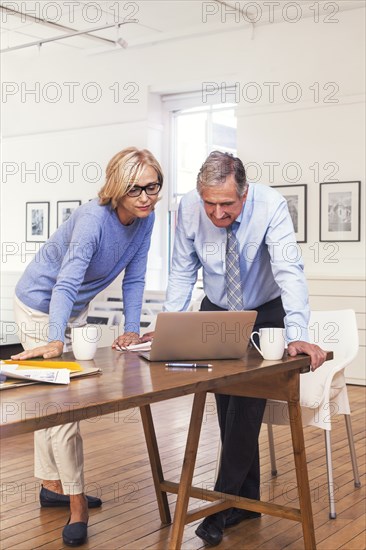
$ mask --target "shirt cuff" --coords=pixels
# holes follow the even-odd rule
[[[135,322],[127,322],[129,323],[125,323],[124,330],[124,332],[133,332],[139,334],[140,332],[140,324]]]
[[[301,325],[293,322],[286,325],[285,334],[285,339],[287,343],[298,341],[302,341],[309,342],[309,333],[308,328]]]

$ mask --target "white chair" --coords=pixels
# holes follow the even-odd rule
[[[309,326],[311,340],[322,348],[334,352],[334,359],[326,362],[318,369],[300,376],[300,401],[303,426],[315,426],[325,430],[325,443],[330,511],[330,519],[336,518],[331,449],[331,418],[337,414],[343,414],[345,419],[355,487],[360,487],[360,483],[351,422],[350,409],[344,373],[345,368],[356,357],[358,350],[358,332],[355,313],[353,310],[338,310],[334,311],[312,311]],[[280,425],[289,424],[287,403],[280,401],[268,400],[262,422],[267,423],[272,475],[277,475],[272,425]]]
[[[103,347],[111,347],[113,342],[122,332],[117,325],[111,325],[113,324],[105,325],[102,324],[98,326],[99,333],[98,342],[98,348]]]
[[[143,336],[146,332],[150,332],[155,330],[156,319],[156,315],[144,314],[142,314],[140,318],[140,336]]]
[[[146,290],[143,295],[142,312],[142,316],[147,315],[156,316],[159,312],[163,311],[163,307],[165,300],[166,292],[157,290]]]
[[[109,326],[113,324],[114,316],[115,315],[111,312],[99,309],[95,310],[92,307],[88,312],[87,319],[87,323],[89,324],[102,325]]]
[[[95,321],[87,321],[91,323],[102,324],[107,324],[118,325],[122,323],[123,319],[123,306],[122,302],[111,300],[101,301],[93,300],[90,304],[88,314],[88,318],[95,318]],[[98,321],[98,318],[108,320],[108,322],[104,321]]]
[[[147,303],[143,302],[142,307],[141,315],[155,315],[155,316],[162,311],[163,311],[163,303]]]
[[[165,301],[166,297],[166,291],[156,290],[145,290],[144,293],[143,298],[143,302],[146,304],[150,303],[157,304],[161,303],[162,305]]]

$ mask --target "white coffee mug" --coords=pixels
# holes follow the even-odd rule
[[[280,328],[271,327],[267,328],[263,328],[259,329],[259,332],[253,332],[250,338],[252,343],[265,360],[276,360],[281,359],[284,353],[285,348],[284,329]],[[256,333],[259,337],[260,349],[256,344],[253,337]]]
[[[97,348],[99,337],[99,327],[96,325],[87,325],[80,327],[75,327],[71,329],[72,348],[75,359],[80,360],[90,360],[94,358]]]

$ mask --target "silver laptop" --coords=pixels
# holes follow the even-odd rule
[[[243,357],[246,351],[257,313],[253,311],[198,311],[194,312],[158,312],[155,330],[150,352],[139,352],[140,356],[150,361],[204,360],[227,359],[235,359]]]

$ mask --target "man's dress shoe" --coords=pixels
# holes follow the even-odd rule
[[[78,522],[71,524],[68,522],[64,528],[62,534],[63,542],[68,546],[73,546],[71,547],[79,546],[85,543],[87,539],[87,523],[83,522]]]
[[[42,486],[42,488],[39,495],[41,507],[70,507],[70,499],[69,495],[65,495],[54,492],[47,489]],[[96,508],[101,506],[103,502],[99,498],[91,496],[86,495],[88,503],[88,508]]]
[[[232,508],[230,513],[229,514],[226,518],[225,523],[225,527],[229,527],[234,526],[238,524],[244,520],[248,519],[261,517],[261,514],[257,512],[240,509],[236,508]]]
[[[206,543],[212,546],[216,546],[220,544],[223,538],[223,527],[221,526],[221,522],[215,521],[212,516],[208,516],[198,527],[195,532],[197,536],[203,540]]]

